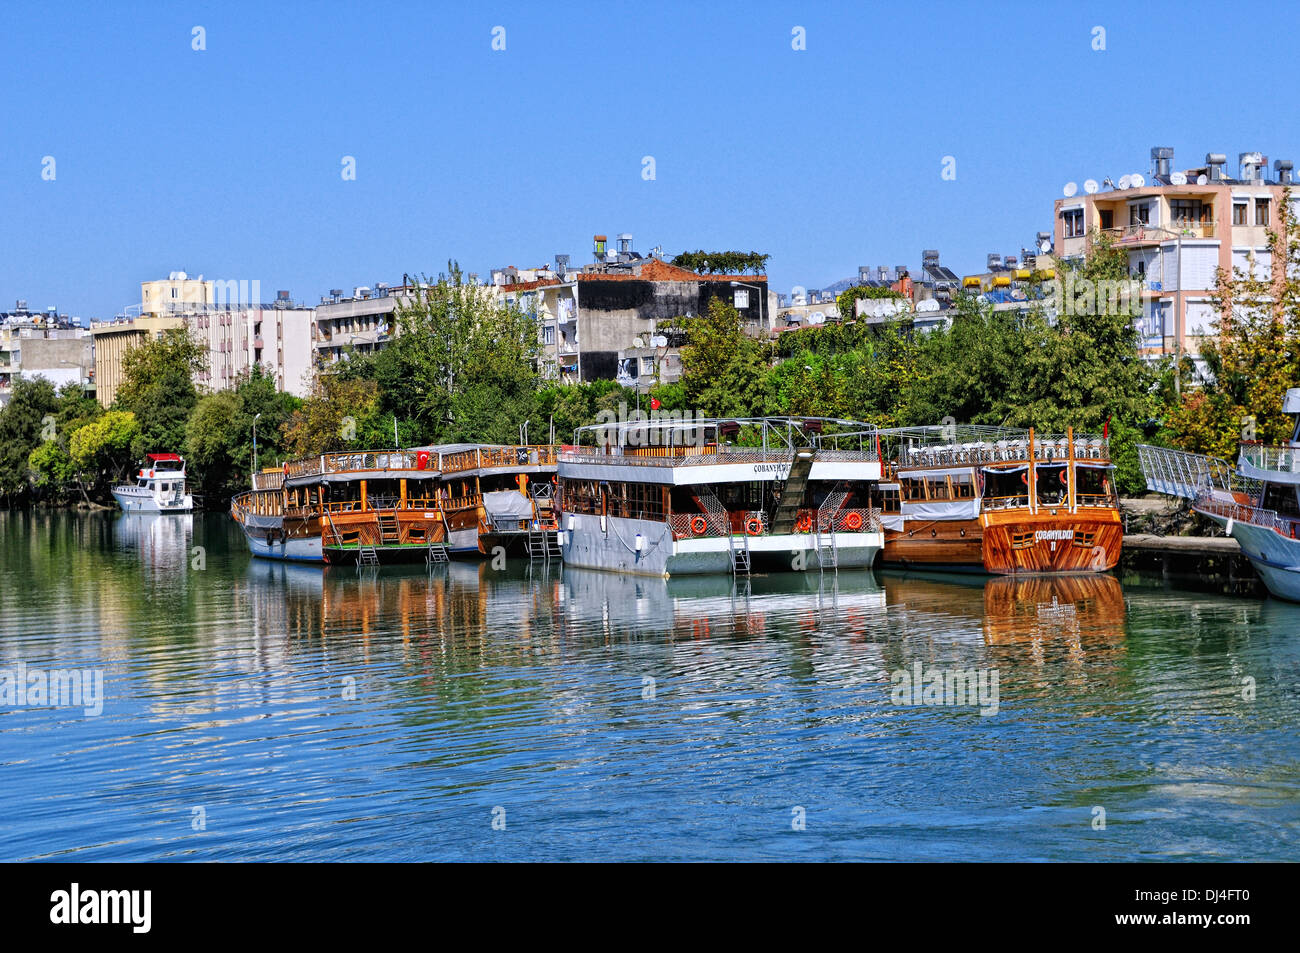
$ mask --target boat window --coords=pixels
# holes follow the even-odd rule
[[[985,469],[982,474],[983,478],[983,503],[985,511],[1016,507],[1028,506],[1027,468],[1022,466],[1007,470],[999,469]]]
[[[1037,498],[1040,503],[1049,505],[1066,503],[1067,490],[1065,466],[1037,466],[1036,471],[1036,482]]]
[[[947,500],[951,498],[948,480],[946,476],[927,477],[928,498],[932,500]]]
[[[170,483],[162,483],[159,487],[160,492],[168,492],[170,489]]]
[[[1114,504],[1109,468],[1101,467],[1076,466],[1076,504],[1083,506],[1110,506]]]
[[[950,476],[951,498],[957,500],[969,500],[975,498],[975,488],[971,472],[955,473]]]
[[[922,501],[927,499],[925,483],[924,479],[914,478],[904,478],[900,482],[902,497],[904,501]]]
[[[882,511],[886,513],[896,513],[900,512],[900,491],[898,487],[884,487],[882,486],[880,490],[881,504]]]
[[[1262,507],[1276,511],[1281,515],[1295,517],[1300,516],[1300,508],[1297,504],[1297,495],[1294,487],[1286,484],[1270,483],[1265,485],[1262,501]]]

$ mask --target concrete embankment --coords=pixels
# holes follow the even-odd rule
[[[1265,596],[1266,590],[1236,540],[1228,537],[1178,536],[1162,536],[1147,534],[1124,535],[1120,568],[1122,573],[1139,573],[1147,577],[1156,575],[1173,584],[1237,595]]]

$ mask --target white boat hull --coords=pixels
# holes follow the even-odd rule
[[[150,492],[137,487],[127,486],[114,488],[111,493],[125,513],[180,513],[191,512],[193,508],[192,497],[187,494],[175,502],[160,500]]]
[[[561,550],[566,566],[662,577],[687,574],[732,573],[730,543],[726,537],[703,537],[674,540],[668,524],[656,521],[606,517],[603,526],[601,516],[565,514]],[[821,569],[814,536],[804,533],[748,536],[748,546],[755,571],[805,571]],[[836,533],[837,568],[870,568],[885,542],[881,532]]]
[[[278,529],[269,522],[273,518],[261,517],[255,525],[239,524],[252,555],[259,558],[291,561],[316,562],[324,562],[322,541],[319,535],[284,538],[282,532],[267,532],[268,529]],[[263,521],[267,525],[259,525]]]
[[[1224,527],[1230,536],[1238,541],[1244,554],[1250,561],[1272,596],[1294,602],[1300,602],[1300,541],[1284,536],[1273,529],[1233,520],[1211,513],[1204,513]]]

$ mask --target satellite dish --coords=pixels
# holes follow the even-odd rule
[[[1077,192],[1077,184],[1072,181],[1071,182],[1067,182],[1063,189],[1064,196],[1068,198],[1073,197]]]
[[[1171,185],[1185,185],[1187,181],[1186,173],[1181,172],[1172,172],[1169,177]]]
[[[1125,175],[1118,180],[1118,188],[1122,190],[1130,188],[1131,182],[1131,176]]]
[[[1086,179],[1083,185],[1084,191],[1088,194],[1095,194],[1098,190],[1099,186],[1095,179]]]
[[[1045,240],[1040,244],[1039,249],[1041,253],[1046,254],[1050,253],[1052,246],[1051,241]]]
[[[1197,178],[1197,185],[1204,185],[1208,184],[1208,177],[1204,174],[1200,174]]]
[[[1145,184],[1145,178],[1140,174],[1134,173],[1130,178],[1131,185],[1135,188],[1142,188]]]

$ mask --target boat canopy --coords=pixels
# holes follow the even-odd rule
[[[483,492],[483,505],[486,512],[491,518],[514,519],[531,519],[533,515],[533,504],[527,497],[515,490]]]
[[[156,454],[152,453],[146,455],[148,460],[156,462],[182,462],[182,457],[174,453],[166,453]]]

